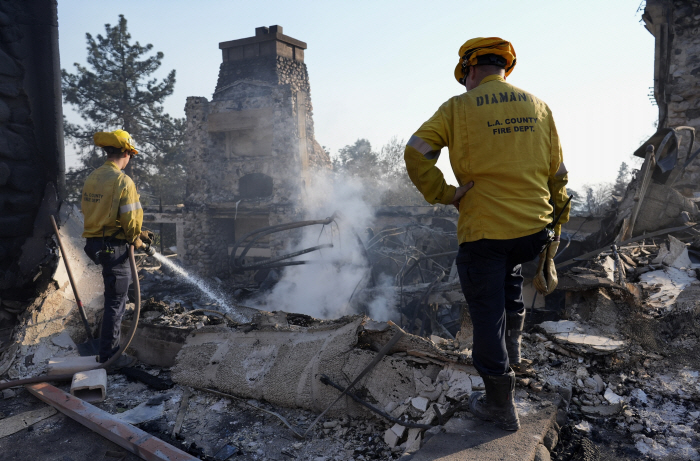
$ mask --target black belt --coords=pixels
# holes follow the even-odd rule
[[[86,240],[91,241],[98,241],[102,242],[103,241],[106,243],[110,243],[119,245],[128,243],[127,240],[123,239],[115,238],[111,237],[107,237],[103,239],[102,237],[88,237],[90,238],[86,238]]]

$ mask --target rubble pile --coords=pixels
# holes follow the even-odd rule
[[[205,281],[225,295],[227,306],[221,305],[168,268],[148,259],[140,262],[142,301],[140,323],[129,353],[139,358],[140,365],[110,376],[106,400],[96,406],[201,459],[275,459],[358,460],[421,459],[421,452],[463,427],[486,428],[465,409],[470,392],[483,389],[483,382],[471,365],[471,326],[454,268],[454,253],[438,244],[454,231],[422,225],[395,226],[368,238],[369,283],[351,298],[358,313],[330,320],[302,314],[249,308],[245,304],[275,284],[259,283],[237,288],[214,278]],[[556,459],[700,459],[700,360],[697,355],[700,327],[699,237],[691,224],[679,230],[599,249],[559,268],[559,289],[544,302],[533,297],[523,338],[523,355],[530,365],[517,369],[516,403],[523,422],[523,433],[534,427],[526,452]],[[16,349],[1,356],[9,379],[43,373],[50,359],[77,355],[76,341],[83,340],[68,295],[54,303],[48,296],[20,315],[23,327],[15,333]],[[378,294],[397,301],[397,324],[375,321],[362,314],[362,305]],[[36,423],[44,432],[61,431],[60,414]],[[20,389],[4,390],[1,406],[30,397]],[[100,297],[93,297],[91,319],[95,323]],[[97,266],[87,265],[84,280],[92,280]],[[57,273],[57,292],[67,293],[66,284]],[[526,298],[530,302],[528,270],[524,267]],[[0,445],[18,440],[14,435],[0,440]],[[403,336],[382,352],[400,330]],[[325,410],[329,412],[315,425],[315,418]],[[121,328],[129,329],[130,312]],[[393,283],[378,283],[388,275]]]

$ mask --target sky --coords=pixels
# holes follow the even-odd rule
[[[187,96],[202,96],[212,99],[222,58],[218,43],[253,36],[256,26],[282,25],[284,34],[308,43],[305,58],[310,80],[316,139],[333,153],[362,137],[368,139],[376,151],[394,137],[406,140],[448,99],[465,91],[452,77],[460,46],[469,38],[494,35],[511,41],[517,54],[517,65],[507,81],[539,97],[551,107],[560,136],[571,189],[580,190],[586,185],[614,181],[622,161],[639,167],[630,154],[654,132],[659,110],[647,97],[653,84],[654,38],[641,24],[640,0],[538,1],[475,1],[303,0],[299,1],[175,0],[58,0],[59,42],[62,68],[74,73],[74,63],[86,64],[86,32],[104,35],[104,24],[117,24],[119,14],[125,14],[133,41],[154,44],[153,50],[165,53],[161,69],[154,76],[162,78],[171,70],[176,69],[176,89],[163,105],[171,116],[182,117]],[[445,150],[438,163],[449,182],[456,185]],[[68,106],[63,110],[70,121],[80,122],[79,116]],[[67,167],[77,165],[76,155],[67,147]]]

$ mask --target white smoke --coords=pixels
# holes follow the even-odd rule
[[[354,304],[359,291],[366,287],[370,279],[370,266],[357,239],[366,240],[366,229],[373,224],[374,212],[364,197],[368,189],[360,179],[335,177],[330,173],[317,173],[312,184],[307,187],[304,199],[305,219],[322,219],[335,215],[336,221],[321,230],[319,225],[303,228],[301,239],[287,250],[292,252],[327,243],[333,244],[333,248],[322,249],[294,259],[312,261],[304,265],[286,267],[278,283],[262,299],[258,299],[258,307],[267,310],[278,310],[305,314],[318,318],[334,318],[359,312],[349,304],[352,295]],[[383,294],[372,297],[361,304],[364,310],[377,320],[389,320],[392,316],[395,295],[393,290],[375,290]],[[378,282],[391,284],[391,278]]]

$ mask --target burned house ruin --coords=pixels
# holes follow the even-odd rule
[[[229,249],[236,240],[252,230],[298,219],[300,202],[306,184],[313,180],[313,169],[330,167],[330,159],[315,139],[309,79],[304,59],[306,43],[285,35],[281,26],[255,28],[255,36],[219,43],[223,61],[220,67],[218,82],[211,101],[203,97],[188,97],[186,106],[187,128],[187,194],[184,217],[184,248],[183,263],[205,276],[228,272]],[[285,244],[277,238],[272,237],[247,253],[251,257],[270,257]]]
[[[111,432],[104,424],[79,425],[54,409],[76,416],[60,404],[83,399],[60,390],[61,400],[48,397],[51,385],[0,387],[0,452],[14,459],[47,459],[54,449],[77,459],[136,459],[139,449],[132,440],[149,441],[151,448],[178,449],[182,459],[305,459],[321,460],[576,459],[700,459],[700,298],[699,161],[689,140],[700,125],[700,1],[647,1],[644,21],[656,39],[655,97],[659,107],[659,131],[637,152],[646,162],[598,233],[585,227],[587,217],[566,224],[564,240],[576,233],[595,235],[588,250],[572,245],[560,252],[558,289],[545,302],[532,291],[526,293],[528,321],[523,353],[533,366],[517,377],[516,399],[523,416],[523,429],[507,435],[471,416],[464,406],[471,392],[485,387],[472,365],[469,317],[455,318],[453,310],[466,312],[453,261],[457,242],[452,208],[438,206],[373,208],[373,229],[360,229],[348,242],[357,243],[366,257],[353,267],[364,274],[349,299],[332,286],[330,294],[344,304],[368,305],[376,294],[397,300],[401,310],[398,326],[358,308],[349,315],[320,319],[270,303],[269,312],[236,293],[236,276],[217,284],[230,307],[213,302],[159,259],[140,258],[141,290],[144,294],[139,323],[133,303],[125,321],[139,326],[129,351],[141,362],[132,369],[111,375],[91,408],[113,427],[137,429],[139,437]],[[82,248],[80,211],[59,202],[63,179],[56,44],[55,2],[0,2],[0,198],[0,263],[5,275],[0,290],[0,374],[2,381],[40,375],[77,356],[77,346],[84,338],[62,259],[71,259],[91,325],[98,325],[102,301],[101,268],[88,262]],[[210,281],[228,274],[234,245],[253,230],[304,219],[304,197],[318,170],[328,169],[331,162],[314,137],[309,81],[304,61],[305,43],[284,35],[280,26],[258,28],[254,37],[220,43],[223,60],[213,98],[187,98],[187,203],[157,213],[147,209],[146,220],[177,225],[177,255],[185,266]],[[290,234],[275,234],[251,248],[248,257],[266,259],[288,249]],[[66,250],[59,250],[42,218],[57,213]],[[42,281],[49,287],[39,294],[27,289]],[[371,284],[388,273],[394,285]],[[32,9],[40,3],[50,14],[46,18]],[[335,270],[347,279],[347,267],[336,263]],[[263,282],[248,291],[266,294]]]

